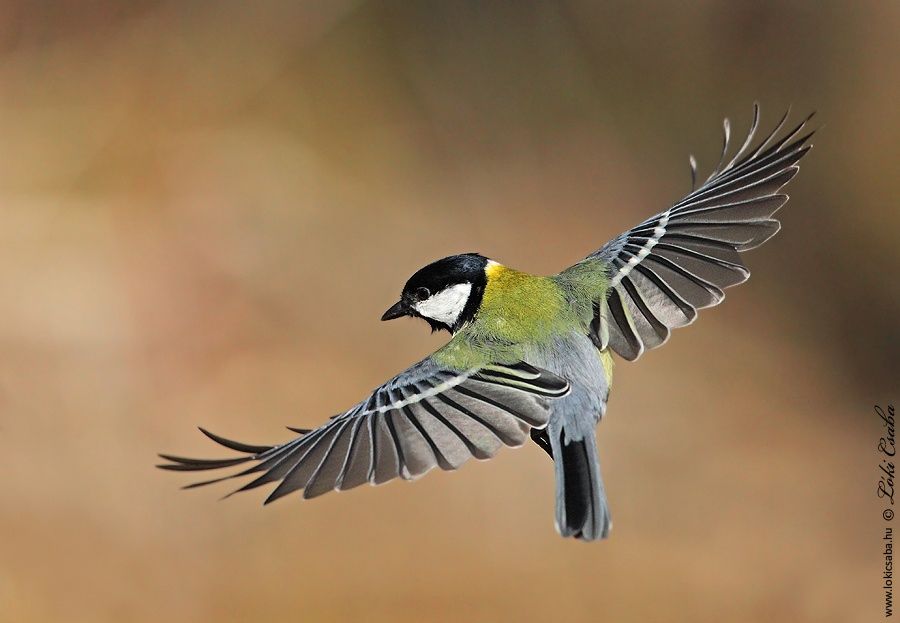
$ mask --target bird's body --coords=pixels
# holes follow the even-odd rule
[[[566,395],[549,402],[549,423],[543,434],[552,456],[562,457],[564,444],[581,454],[557,461],[557,529],[566,536],[581,535],[591,540],[608,534],[611,523],[596,458],[594,428],[604,413],[611,383],[612,359],[608,350],[599,350],[589,337],[596,304],[603,300],[608,285],[607,272],[599,259],[588,259],[555,276],[537,276],[509,268],[493,261],[485,263],[486,284],[478,315],[458,331],[448,343],[433,355],[434,361],[460,371],[491,363],[512,364],[522,360],[567,380],[571,389]]]
[[[446,345],[375,390],[366,399],[314,430],[293,429],[302,435],[279,446],[256,446],[235,442],[203,431],[218,443],[248,455],[234,459],[202,460],[160,455],[171,462],[162,468],[183,471],[214,469],[252,462],[252,466],[237,474],[189,486],[199,486],[242,475],[258,475],[238,491],[278,482],[266,502],[301,489],[306,498],[367,483],[378,484],[394,478],[414,479],[433,468],[456,469],[469,458],[490,459],[502,445],[521,446],[530,437],[553,458],[556,476],[556,527],[562,535],[591,540],[607,537],[611,522],[597,454],[595,427],[604,414],[612,380],[612,352],[629,361],[667,341],[671,329],[693,323],[699,309],[720,303],[725,289],[750,277],[738,254],[761,245],[781,227],[772,216],[788,199],[778,191],[795,175],[811,134],[796,138],[806,121],[769,146],[786,119],[757,148],[749,150],[759,120],[757,107],[748,137],[736,154],[726,163],[730,126],[726,120],[723,156],[713,175],[683,200],[610,241],[593,254],[554,276],[537,276],[513,269],[475,253],[450,256],[423,267],[408,280],[400,300],[383,315],[383,321],[410,315],[425,319],[434,330],[446,330],[453,335]]]
[[[592,270],[582,270],[580,265],[558,275],[550,276],[531,275],[488,260],[485,267],[486,283],[480,307],[476,316],[457,331],[448,343],[434,354],[436,360],[449,366],[462,369],[492,362],[511,363],[535,356],[540,357],[552,342],[575,332],[586,338],[593,315],[593,305],[604,296],[608,280],[602,265],[597,261],[593,262]]]

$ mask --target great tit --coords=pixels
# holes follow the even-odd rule
[[[448,257],[425,266],[408,280],[398,301],[383,314],[382,321],[408,316],[424,319],[434,329],[452,334],[446,345],[374,390],[367,398],[315,429],[294,429],[300,436],[283,444],[267,446],[238,443],[201,429],[210,439],[245,456],[216,461],[159,455],[169,462],[158,467],[178,471],[210,470],[252,463],[239,473],[186,486],[196,487],[244,475],[257,475],[237,492],[277,482],[266,503],[301,489],[305,499],[367,483],[380,484],[395,478],[415,479],[435,467],[454,471],[470,458],[491,459],[501,446],[522,446],[530,436],[554,460],[556,487],[555,524],[560,535],[589,541],[607,537],[612,523],[599,466],[594,428],[604,414],[612,379],[612,352],[631,362],[667,340],[672,329],[693,323],[699,310],[723,301],[723,289],[746,281],[750,274],[739,255],[771,238],[781,226],[772,216],[789,198],[779,191],[794,177],[813,133],[802,133],[810,117],[779,138],[788,114],[757,147],[751,147],[759,122],[759,109],[756,104],[747,138],[729,159],[730,125],[725,119],[723,155],[713,173],[696,189],[696,162],[691,156],[692,192],[676,204],[610,241],[596,252],[554,276],[538,276],[515,270],[474,252]]]

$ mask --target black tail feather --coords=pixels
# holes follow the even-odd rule
[[[555,464],[556,480],[556,525],[561,535],[589,541],[606,538],[611,528],[611,521],[606,497],[601,477],[595,438],[591,430],[579,438],[568,438],[566,425],[555,428],[552,424],[548,435]]]
[[[584,440],[562,444],[562,462],[565,485],[565,493],[564,502],[565,506],[566,528],[577,538],[582,538],[583,529],[588,520],[596,511],[593,507],[593,494],[589,465]]]

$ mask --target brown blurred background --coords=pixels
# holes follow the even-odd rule
[[[875,497],[878,424],[871,405],[898,399],[898,191],[900,4],[793,2],[602,3],[592,2],[73,2],[0,4],[0,616],[3,622],[184,621],[488,621],[863,622],[881,617],[881,502]],[[554,273],[689,190],[688,153],[707,171],[718,158],[722,118],[728,115],[743,139],[754,99],[763,103],[763,126],[770,129],[790,103],[798,117],[816,109],[821,129],[781,215],[784,232],[747,258],[755,277],[661,349],[616,369],[616,385],[598,438],[615,524],[611,540],[591,545],[559,539],[552,528],[553,473],[545,453],[531,446],[449,473],[303,502],[295,495],[263,510],[260,491],[217,502],[226,489],[179,492],[190,479],[154,470],[155,452],[221,456],[195,425],[251,443],[289,439],[282,425],[315,426],[447,339],[414,322],[378,323],[409,274],[435,257],[475,250],[530,272]]]

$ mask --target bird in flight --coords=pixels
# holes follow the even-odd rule
[[[691,157],[692,191],[678,203],[609,241],[597,251],[554,276],[538,276],[515,270],[474,252],[448,257],[424,266],[407,281],[399,301],[384,313],[382,321],[406,316],[423,318],[433,329],[450,332],[450,341],[431,355],[384,383],[359,403],[314,429],[294,429],[298,437],[274,446],[239,443],[200,429],[208,438],[242,455],[225,459],[193,459],[164,454],[162,469],[189,472],[246,466],[236,473],[187,485],[188,489],[243,476],[255,477],[234,492],[276,483],[265,503],[302,489],[304,498],[398,478],[412,481],[435,467],[454,471],[470,458],[491,459],[502,446],[523,446],[529,437],[551,457],[555,468],[556,491],[555,520],[559,534],[588,541],[606,538],[612,525],[600,469],[594,428],[604,414],[612,380],[612,352],[630,362],[667,341],[671,330],[692,323],[700,310],[722,302],[724,289],[747,281],[749,274],[740,254],[764,243],[781,229],[773,215],[789,198],[780,191],[796,174],[813,132],[803,132],[811,116],[784,133],[787,112],[773,131],[754,146],[760,108],[756,105],[746,141],[729,157],[730,123],[725,119],[723,156],[710,176],[696,188],[696,161]]]

